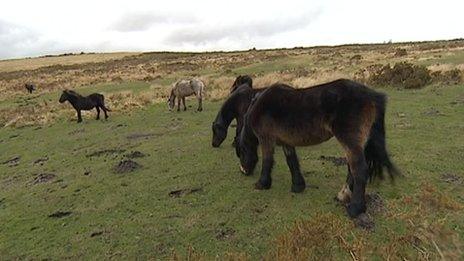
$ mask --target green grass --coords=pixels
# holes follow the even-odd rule
[[[309,220],[322,213],[331,213],[346,224],[352,224],[344,210],[332,200],[345,180],[346,166],[337,167],[318,158],[322,155],[343,156],[343,151],[335,140],[316,146],[297,149],[307,183],[317,185],[320,189],[308,189],[302,194],[290,194],[290,175],[281,151],[276,151],[276,165],[273,172],[273,187],[268,191],[255,191],[252,186],[259,176],[245,177],[239,173],[237,160],[231,145],[234,129],[230,130],[228,138],[219,149],[212,149],[210,126],[222,102],[206,102],[202,113],[194,112],[195,100],[188,100],[192,107],[186,112],[169,112],[164,105],[157,105],[123,114],[111,113],[108,121],[94,121],[94,111],[84,115],[84,122],[80,125],[66,117],[48,127],[0,128],[0,163],[17,156],[21,158],[17,166],[0,165],[0,259],[64,259],[98,259],[105,258],[132,259],[160,258],[171,256],[173,251],[184,255],[189,245],[209,258],[229,252],[244,252],[254,259],[267,255],[272,248],[276,237],[287,231],[298,220]],[[431,184],[453,201],[464,204],[464,185],[445,183],[440,175],[450,173],[464,179],[464,121],[464,86],[435,87],[414,91],[385,90],[389,95],[387,122],[388,146],[394,160],[406,175],[392,186],[387,182],[381,185],[370,184],[369,190],[378,192],[386,202],[387,212],[375,215],[376,228],[373,233],[354,228],[345,238],[351,243],[355,238],[365,238],[375,246],[365,255],[378,258],[382,256],[381,247],[407,233],[409,222],[393,216],[399,213],[405,214],[415,212],[418,205],[401,203],[408,197],[417,198],[425,184]],[[444,220],[447,228],[464,238],[463,210],[437,209],[423,211],[423,221],[431,223]],[[147,156],[133,159],[144,167],[131,173],[115,174],[111,169],[131,151],[140,151]],[[82,92],[148,88],[145,83],[132,83],[128,85],[103,86],[86,89]],[[34,177],[41,173],[53,173],[57,177],[50,182],[33,185]],[[341,247],[334,246],[331,250],[335,257],[349,259],[351,254]],[[126,152],[89,157],[91,153],[107,149],[122,150]],[[417,257],[417,249],[407,244],[403,255]],[[47,217],[57,211],[72,211],[71,215],[61,218]],[[175,197],[169,195],[173,190],[200,190]],[[42,166],[34,163],[38,158],[49,158]],[[127,138],[135,134],[150,134],[142,138]],[[440,247],[448,241],[437,241]]]

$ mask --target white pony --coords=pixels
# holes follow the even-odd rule
[[[173,84],[168,102],[169,109],[172,110],[175,106],[175,100],[177,97],[177,111],[180,111],[180,103],[182,99],[184,111],[187,109],[185,103],[185,97],[189,96],[194,94],[198,100],[198,111],[202,111],[202,101],[204,94],[205,88],[205,84],[201,80],[197,79],[193,79],[189,80],[180,80]]]

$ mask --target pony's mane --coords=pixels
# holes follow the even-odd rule
[[[83,96],[79,94],[73,90],[65,90],[65,92],[72,96],[81,97]]]

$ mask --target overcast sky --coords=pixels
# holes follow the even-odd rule
[[[423,1],[415,0],[362,0],[358,1],[336,0],[302,0],[258,1],[244,0],[224,1],[194,0],[188,1],[170,0],[166,1],[130,0],[99,1],[95,0],[63,1],[39,0],[3,0],[0,7],[0,59],[14,58],[68,52],[153,51],[204,51],[249,49],[255,47],[259,49],[266,48],[363,43],[448,39],[464,37],[464,0]]]

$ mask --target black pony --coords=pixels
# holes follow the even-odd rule
[[[252,80],[250,76],[246,75],[239,75],[236,79],[230,89],[231,93],[227,100],[225,101],[217,115],[212,125],[212,130],[213,134],[212,143],[212,147],[219,147],[227,136],[227,130],[234,118],[237,122],[236,131],[236,135],[234,139],[233,146],[237,144],[238,139],[243,123],[243,117],[250,104],[252,99],[255,94],[262,91],[264,89],[252,89]]]
[[[292,192],[302,192],[306,187],[304,179],[301,173],[295,147],[315,145],[326,141],[335,136],[346,152],[349,172],[346,183],[337,197],[340,201],[347,203],[347,212],[352,218],[366,211],[365,198],[365,187],[368,179],[383,178],[383,169],[386,168],[391,178],[400,173],[391,161],[386,150],[384,120],[386,105],[386,98],[384,94],[376,92],[358,83],[349,80],[341,79],[335,81],[303,89],[295,89],[285,84],[276,84],[259,94],[250,106],[246,114],[244,124],[240,138],[240,159],[242,172],[248,175],[252,173],[258,160],[257,151],[258,144],[261,144],[262,158],[262,170],[261,177],[255,185],[255,189],[269,189],[272,183],[271,172],[274,161],[273,157],[275,144],[282,146],[292,177]]]
[[[36,91],[36,87],[35,85],[30,83],[26,83],[25,86],[26,90],[30,93],[32,93],[35,89]]]
[[[100,107],[104,112],[106,120],[108,118],[107,111],[111,111],[104,105],[104,96],[100,94],[96,93],[91,94],[88,96],[84,97],[74,91],[70,90],[64,90],[59,100],[60,104],[66,101],[69,101],[73,107],[77,112],[77,116],[78,118],[77,123],[82,122],[81,110],[91,110],[96,107],[97,113],[97,121],[100,117]]]
[[[251,89],[247,84],[237,87],[234,91],[224,103],[218,113],[212,125],[212,130],[213,134],[212,141],[212,147],[219,147],[224,140],[227,136],[227,132],[228,128],[233,120],[235,118],[237,122],[236,131],[236,135],[234,139],[233,146],[237,145],[241,130],[242,129],[244,116],[254,96],[258,93],[262,92],[265,89]]]
[[[235,80],[233,84],[230,89],[230,93],[232,93],[239,87],[243,85],[246,85],[250,87],[248,88],[253,88],[253,82],[252,78],[248,75],[239,75]]]

